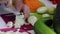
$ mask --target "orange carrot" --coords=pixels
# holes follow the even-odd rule
[[[36,10],[38,8],[42,6],[42,4],[39,4],[41,3],[37,0],[24,0],[24,3],[29,6],[31,10]]]

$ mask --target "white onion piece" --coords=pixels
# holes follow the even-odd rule
[[[34,27],[35,22],[37,21],[37,17],[33,16],[31,16],[28,18],[28,22],[32,24]]]

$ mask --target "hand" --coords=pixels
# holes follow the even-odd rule
[[[30,11],[28,6],[23,3],[23,0],[14,0],[14,4],[16,5],[14,5],[16,10],[19,11],[23,10],[25,18],[26,20],[28,18]],[[6,4],[6,7],[13,7],[12,2],[12,0],[7,0],[4,2],[0,0],[1,5],[2,4]]]
[[[26,5],[24,5],[23,10],[25,17],[26,20],[29,16],[30,12],[30,11],[29,7]]]
[[[28,6],[24,4],[22,0],[16,0],[18,1],[15,0],[15,6],[17,11],[19,11],[23,10],[25,18],[26,20],[29,16],[30,10]]]

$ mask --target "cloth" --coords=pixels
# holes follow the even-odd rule
[[[15,20],[15,15],[11,13],[7,14],[3,14],[1,15],[2,19],[6,22],[4,23],[8,23],[10,21],[14,22]]]

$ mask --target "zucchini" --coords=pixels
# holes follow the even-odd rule
[[[47,26],[44,22],[47,22],[45,21],[49,19],[46,18],[45,18],[38,20],[34,25],[34,29],[36,34],[56,34],[52,29]]]

